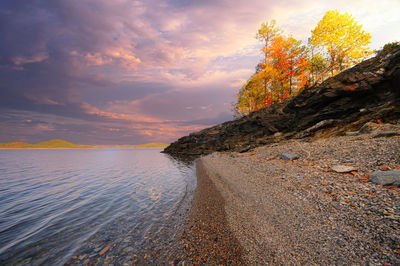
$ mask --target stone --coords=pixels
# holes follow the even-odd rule
[[[243,153],[249,151],[251,148],[251,146],[247,146],[245,147],[239,151],[241,152],[239,153]]]
[[[356,168],[352,166],[340,165],[336,165],[332,167],[332,169],[334,172],[341,173],[346,173],[358,170]]]
[[[373,138],[387,137],[400,136],[400,132],[392,131],[386,131],[382,132],[379,132],[373,135]]]
[[[370,181],[376,184],[385,185],[400,186],[400,170],[392,170],[390,171],[377,171],[371,174],[370,179]]]
[[[336,120],[332,119],[327,119],[329,120],[324,120],[319,122],[313,126],[305,130],[307,132],[314,132],[322,128],[330,126],[335,123]]]
[[[280,156],[281,159],[286,161],[290,161],[298,159],[299,157],[298,155],[294,155],[286,153],[282,153]]]
[[[99,252],[99,255],[101,256],[107,252],[111,247],[112,246],[108,246],[104,248]]]
[[[218,158],[218,154],[216,153],[214,153],[209,156],[212,158]]]
[[[355,136],[359,135],[359,131],[354,131],[352,132],[346,132],[345,135],[348,136]]]
[[[379,124],[372,122],[368,122],[364,124],[359,131],[361,133],[369,133],[377,129],[378,127],[379,129]]]
[[[132,247],[126,247],[125,249],[124,247],[124,252],[128,253],[134,251],[134,248]]]

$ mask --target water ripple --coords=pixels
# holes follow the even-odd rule
[[[21,262],[28,262],[33,265],[65,263],[78,250],[84,248],[88,241],[115,241],[128,235],[134,236],[139,245],[144,243],[142,238],[154,227],[159,227],[159,223],[168,220],[187,193],[187,185],[194,185],[194,167],[174,160],[156,150],[141,150],[0,150],[0,264],[11,265]]]

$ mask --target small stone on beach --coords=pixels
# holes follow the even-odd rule
[[[100,257],[101,256],[108,251],[111,247],[112,246],[108,246],[106,247],[102,250],[99,252]]]
[[[243,153],[249,151],[251,148],[251,146],[248,146],[244,147],[241,151],[240,149],[240,153]]]
[[[298,155],[294,155],[286,153],[282,153],[280,156],[281,159],[286,161],[290,161],[298,159],[299,157]]]
[[[370,178],[371,182],[382,185],[387,185],[400,186],[400,170],[394,170],[390,171],[377,171],[373,173],[372,173]]]
[[[346,173],[350,172],[358,170],[357,169],[351,166],[340,165],[336,165],[332,167],[332,169],[334,172],[341,173]]]

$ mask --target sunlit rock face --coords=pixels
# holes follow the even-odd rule
[[[241,151],[266,144],[288,139],[307,139],[343,135],[347,132],[359,130],[367,122],[375,121],[398,124],[400,120],[400,49],[395,49],[388,53],[381,54],[344,71],[336,76],[328,79],[319,85],[306,89],[297,96],[283,103],[269,106],[236,120],[227,122],[183,137],[166,148],[164,152],[171,154],[184,155],[198,155],[207,154],[217,151]]]

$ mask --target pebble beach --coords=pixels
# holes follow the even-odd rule
[[[395,134],[356,134],[306,142],[294,140],[263,146],[244,153],[216,153],[197,159],[198,185],[195,194],[191,212],[181,239],[184,246],[185,259],[188,263],[269,265],[274,264],[383,264],[395,265],[400,263],[400,197],[398,186],[375,184],[370,179],[374,173],[397,173],[400,168],[400,138]],[[294,156],[286,159],[285,155]]]

